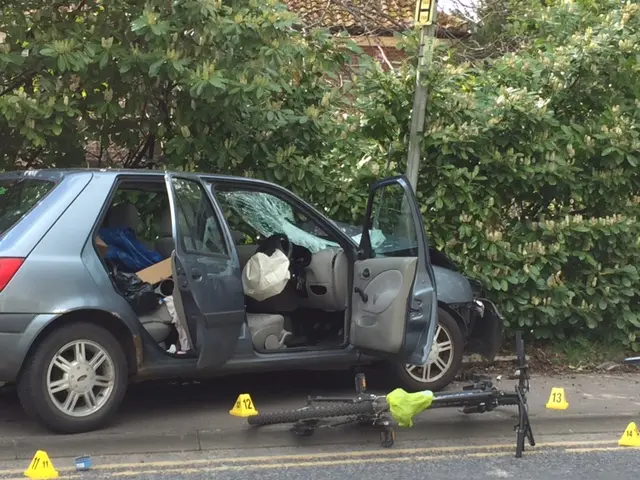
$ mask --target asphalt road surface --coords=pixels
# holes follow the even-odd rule
[[[569,480],[599,479],[634,480],[638,478],[640,449],[617,447],[616,442],[609,440],[589,441],[559,441],[542,443],[526,452],[522,459],[514,458],[512,444],[484,445],[452,445],[432,448],[403,446],[389,449],[360,449],[356,446],[340,448],[320,449],[303,453],[294,449],[265,449],[236,453],[228,451],[164,456],[95,458],[92,470],[85,472],[75,472],[70,458],[55,465],[60,474],[60,479],[103,480],[131,479],[135,480],[216,479],[241,480],[255,476],[264,479],[289,479],[293,480],[363,478],[370,480],[415,479],[450,479],[454,478],[480,480],[510,478],[522,480],[558,479]],[[22,478],[23,466],[13,464],[0,470],[0,480]]]

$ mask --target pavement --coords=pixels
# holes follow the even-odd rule
[[[336,430],[319,430],[311,437],[301,438],[290,433],[287,425],[251,429],[243,419],[232,417],[227,413],[240,393],[250,393],[259,411],[275,411],[303,406],[307,395],[353,395],[353,376],[334,372],[323,373],[313,372],[230,377],[199,383],[182,384],[155,383],[132,386],[118,416],[112,425],[102,431],[78,435],[54,436],[26,418],[20,407],[14,392],[5,390],[0,395],[0,466],[6,461],[31,459],[37,449],[45,450],[53,457],[59,458],[83,455],[106,455],[181,452],[228,451],[268,448],[318,448],[323,446],[358,445],[379,447],[379,435],[375,432],[354,427]],[[603,435],[607,441],[617,440],[630,421],[640,422],[640,374],[599,374],[552,377],[532,377],[529,401],[531,422],[538,437],[570,435],[579,439],[589,435]],[[397,429],[397,441],[437,445],[446,440],[457,439],[459,444],[467,444],[473,438],[485,443],[489,439],[502,439],[508,443],[512,443],[515,408],[502,408],[485,414],[465,415],[454,409],[434,409],[417,416],[414,428]],[[546,410],[545,406],[553,386],[564,388],[570,407],[563,411]],[[505,389],[513,388],[515,381],[504,380],[498,384]],[[382,393],[382,387],[370,380],[371,390]],[[453,384],[450,389],[461,387]]]

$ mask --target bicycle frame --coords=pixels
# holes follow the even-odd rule
[[[516,332],[517,355],[519,362],[518,383],[512,393],[497,389],[489,379],[479,379],[459,392],[451,392],[435,393],[429,408],[462,408],[463,414],[482,413],[490,411],[499,406],[518,406],[518,422],[515,427],[517,433],[515,458],[520,458],[525,449],[525,438],[531,446],[536,446],[528,414],[527,395],[530,389],[528,367],[524,353],[524,346],[520,332]],[[314,403],[353,404],[372,403],[371,413],[361,414],[346,420],[331,422],[321,416],[296,421],[291,430],[299,436],[311,436],[316,428],[332,428],[352,423],[377,427],[381,429],[381,446],[390,448],[395,440],[395,433],[389,417],[390,409],[385,396],[366,393],[366,380],[364,374],[358,372],[355,383],[356,397],[307,397],[307,408],[311,408]]]

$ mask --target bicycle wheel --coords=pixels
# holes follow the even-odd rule
[[[374,413],[374,409],[373,402],[368,402],[348,403],[337,403],[329,405],[318,406],[314,406],[293,410],[266,413],[248,417],[248,424],[253,425],[264,426],[278,424],[295,423],[302,420],[321,419],[335,417],[343,417],[363,415],[370,415]]]

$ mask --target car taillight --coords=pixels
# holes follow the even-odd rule
[[[4,289],[19,269],[24,262],[24,258],[0,258],[0,291],[4,290]]]

